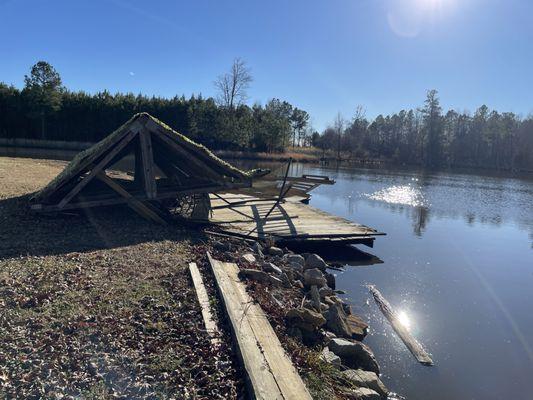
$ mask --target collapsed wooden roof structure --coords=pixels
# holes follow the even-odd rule
[[[122,204],[127,204],[144,217],[159,223],[164,223],[157,205],[167,199],[175,199],[180,196],[229,190],[251,186],[254,171],[244,172],[221,160],[203,146],[178,133],[160,121],[146,113],[141,113],[134,116],[122,126],[102,140],[76,156],[59,175],[33,197],[31,208],[37,211],[57,211]],[[121,179],[108,175],[105,171],[121,160],[132,155],[134,156],[134,170],[133,179]]]

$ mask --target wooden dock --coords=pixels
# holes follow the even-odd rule
[[[362,244],[372,247],[375,237],[384,234],[372,228],[332,215],[301,202],[296,198],[289,198],[277,204],[275,199],[263,199],[241,194],[219,194],[216,196],[211,194],[212,216],[210,221],[218,225],[227,233],[256,240],[263,240],[271,238],[279,242],[299,242],[304,241],[345,243],[346,244]]]
[[[252,300],[238,276],[239,270],[237,264],[224,262],[213,259],[208,252],[208,258],[227,314],[229,318],[233,335],[235,339],[239,355],[246,373],[250,398],[261,400],[312,400],[311,396],[295,367],[283,349],[275,332],[259,305]]]

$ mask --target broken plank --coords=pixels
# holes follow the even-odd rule
[[[98,179],[105,183],[112,189],[125,199],[127,200],[127,204],[135,211],[144,218],[155,222],[163,225],[167,225],[166,221],[139,200],[134,197],[117,183],[115,182],[104,173],[102,172],[97,174]]]
[[[196,263],[192,262],[189,265],[189,271],[193,282],[200,307],[206,330],[211,339],[211,343],[215,345],[220,342],[217,337],[220,333],[216,323],[213,318],[210,308],[209,298],[201,275]]]
[[[407,328],[403,325],[392,307],[379,291],[374,285],[368,285],[368,287],[373,296],[376,303],[395,331],[416,359],[421,363],[425,365],[433,365],[433,360],[422,346],[411,334]]]
[[[302,400],[311,400],[311,396],[296,369],[282,347],[273,329],[259,305],[253,302],[247,293],[244,285],[238,277],[238,268],[236,264],[223,262],[213,259],[208,252],[209,262],[213,271],[218,288],[231,323],[233,333],[237,342],[237,346],[250,384],[251,397],[257,399]]]

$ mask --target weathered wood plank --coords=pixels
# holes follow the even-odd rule
[[[81,181],[58,203],[58,208],[62,208],[77,194],[101,171],[105,168],[110,161],[131,141],[136,134],[135,132],[130,132],[111,150],[109,152],[97,165],[93,167],[91,171],[87,176],[83,177]]]
[[[221,342],[217,337],[220,332],[216,323],[213,318],[210,308],[209,298],[201,275],[196,263],[192,262],[189,265],[189,271],[195,288],[198,301],[200,305],[205,327],[208,334],[211,338],[211,343],[215,345]]]
[[[390,323],[394,330],[398,335],[416,359],[421,363],[425,365],[433,365],[433,360],[418,341],[413,337],[407,328],[403,325],[391,306],[374,285],[368,285],[368,287],[374,298],[374,299],[381,311]]]
[[[139,138],[141,149],[142,168],[144,189],[146,194],[149,199],[154,199],[157,194],[156,182],[155,177],[155,167],[153,157],[153,152],[152,147],[151,136],[150,132],[146,131],[141,131],[139,134]]]
[[[152,211],[150,208],[134,197],[117,183],[110,178],[101,171],[97,176],[98,179],[107,184],[107,185],[121,196],[126,199],[128,205],[142,217],[160,224],[165,225],[167,224],[165,220],[159,216],[156,212]]]
[[[253,302],[247,293],[244,286],[238,277],[238,267],[232,263],[225,263],[212,259],[208,252],[209,261],[226,308],[249,381],[251,388],[251,397],[257,399],[311,400],[311,396],[294,366],[284,351],[272,327],[259,306]]]

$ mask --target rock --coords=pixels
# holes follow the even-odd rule
[[[268,248],[268,253],[273,256],[282,256],[283,254],[283,250],[277,247],[273,246]]]
[[[218,241],[214,241],[213,243],[213,247],[218,250],[221,251],[227,251],[231,250],[231,245],[227,242]]]
[[[249,279],[263,283],[268,283],[272,284],[276,286],[282,286],[283,282],[278,278],[274,277],[263,271],[256,270],[252,269],[242,269],[239,273],[240,276]]]
[[[367,335],[368,331],[368,324],[361,319],[361,318],[357,316],[352,314],[347,316],[346,323],[351,331],[352,337],[358,340],[363,340],[366,335]]]
[[[340,357],[344,364],[354,368],[358,368],[379,374],[379,366],[371,349],[364,344],[358,341],[352,341],[340,338],[335,338],[330,341],[329,346],[330,350]]]
[[[327,327],[333,332],[340,337],[349,338],[354,338],[361,341],[366,335],[368,330],[368,325],[358,317],[353,315],[347,315],[344,308],[344,304],[338,301],[333,304],[332,303],[326,316],[327,320]]]
[[[357,386],[361,387],[365,387],[373,390],[379,394],[383,398],[387,398],[389,391],[385,386],[376,373],[359,369],[354,370],[350,369],[341,372],[345,377],[353,382]]]
[[[334,297],[326,296],[324,299],[324,303],[330,306],[334,305],[335,303],[336,305],[336,300],[335,302]]]
[[[313,304],[313,307],[317,310],[321,310],[321,304],[320,297],[317,286],[316,285],[312,285],[309,293],[310,293],[311,300]]]
[[[315,268],[316,269],[309,269],[304,271],[304,284],[305,286],[309,286],[316,285],[317,287],[321,287],[325,285],[326,285],[326,280],[324,276],[320,270]]]
[[[269,262],[265,262],[261,264],[261,269],[262,267],[263,271],[270,272],[274,273],[278,275],[282,273],[283,271],[278,267],[274,264]]]
[[[291,262],[290,264],[289,262],[289,267],[295,271],[302,272],[303,272],[303,267],[302,265],[297,263]]]
[[[260,259],[262,259],[264,258],[264,254],[263,253],[261,244],[258,242],[254,242],[252,249]]]
[[[291,288],[292,286],[292,281],[285,272],[282,271],[279,275],[279,278],[282,282],[284,287],[287,288]]]
[[[359,400],[380,400],[381,398],[380,394],[371,389],[363,387],[358,387],[360,388],[353,389],[350,391],[350,395]]]
[[[331,352],[328,347],[326,347],[322,350],[320,358],[324,361],[338,368],[340,368],[341,364],[341,360],[340,357]]]
[[[251,253],[247,253],[240,256],[242,257],[240,258],[248,263],[253,264],[257,261],[255,255]]]
[[[303,289],[304,287],[303,283],[299,280],[295,280],[293,284],[294,286],[298,288]]]
[[[326,279],[327,285],[329,287],[333,289],[337,288],[336,287],[335,280],[335,276],[332,274],[328,272],[325,272],[324,275]]]
[[[327,296],[332,296],[336,293],[332,289],[326,286],[325,286],[321,288],[320,287],[319,294],[322,299],[323,299]]]
[[[326,316],[327,322],[327,328],[333,332],[340,337],[351,338],[351,332],[349,327],[346,321],[347,317],[343,309],[341,304],[337,303],[331,305],[329,310]]]
[[[326,321],[324,317],[319,313],[306,308],[294,308],[287,311],[286,318],[292,326],[295,326],[305,330],[313,330],[325,324]]]
[[[340,302],[342,303],[341,304],[345,313],[348,315],[352,315],[351,306],[345,303]]]
[[[321,270],[322,271],[326,271],[327,267],[327,263],[319,256],[316,254],[310,254],[305,260],[305,269],[312,269],[317,268]]]
[[[302,268],[305,264],[305,260],[304,257],[298,254],[289,254],[285,256],[286,259],[289,264],[297,264],[301,266]]]

